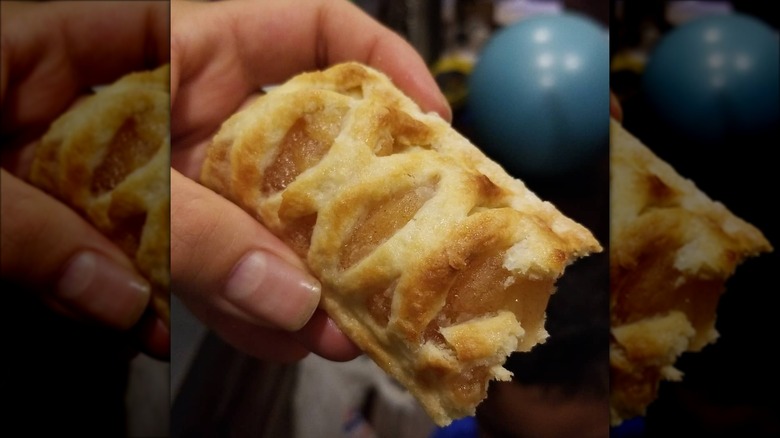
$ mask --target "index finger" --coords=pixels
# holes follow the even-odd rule
[[[300,72],[321,68],[347,60],[359,61],[384,72],[426,111],[435,111],[447,119],[451,118],[450,108],[422,58],[414,48],[401,37],[349,2],[343,1],[313,1],[304,3],[269,0],[264,2],[242,1],[210,3],[172,2],[171,68],[173,113],[172,134],[174,138],[192,137],[201,138],[209,134],[240,105],[247,96],[266,85],[277,84]]]
[[[169,60],[169,1],[111,1],[107,2],[52,2],[34,3],[0,2],[2,26],[0,58],[0,99],[3,115],[0,132],[11,135],[28,127],[47,123],[58,115],[80,94],[93,86],[108,83],[130,71],[153,68]]]

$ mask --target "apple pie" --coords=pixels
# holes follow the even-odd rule
[[[55,196],[79,212],[130,257],[140,274],[148,280],[152,288],[151,307],[165,323],[169,325],[169,246],[170,210],[169,171],[170,161],[169,110],[170,91],[169,66],[165,65],[151,71],[129,73],[112,84],[100,88],[54,121],[36,148],[29,179],[35,185]]]
[[[682,177],[668,164],[655,155],[613,119],[611,123],[611,229],[610,233],[611,317],[610,359],[611,373],[611,423],[616,426],[626,419],[645,414],[647,406],[656,399],[659,383],[663,380],[680,380],[683,374],[673,366],[682,353],[699,351],[719,337],[715,326],[717,305],[726,281],[745,259],[773,249],[758,229],[736,216],[722,204],[711,199],[699,190],[691,180]]]
[[[477,404],[485,397],[489,380],[508,380],[512,375],[502,366],[510,352],[527,350],[546,340],[545,311],[550,296],[565,267],[578,258],[602,249],[590,232],[529,191],[521,181],[513,178],[437,115],[424,113],[383,74],[359,63],[343,63],[322,71],[303,73],[274,88],[226,121],[209,146],[201,177],[203,183],[247,211],[295,250],[322,284],[322,306],[339,327],[385,371],[405,386],[439,426],[473,413]]]

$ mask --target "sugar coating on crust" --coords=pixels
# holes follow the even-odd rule
[[[323,285],[322,305],[343,331],[383,369],[405,386],[439,426],[472,413],[485,395],[490,379],[508,380],[512,375],[501,366],[512,351],[526,351],[547,338],[544,324],[546,303],[565,267],[578,258],[602,249],[590,232],[529,191],[522,182],[509,175],[436,114],[425,114],[382,73],[357,63],[345,63],[320,71],[300,74],[272,90],[226,121],[211,143],[201,175],[202,182],[246,210],[296,250]]]

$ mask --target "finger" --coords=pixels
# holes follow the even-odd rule
[[[122,330],[129,329],[137,322],[147,305],[150,294],[150,285],[135,272],[130,260],[108,240],[73,211],[37,189],[26,184],[0,168],[0,175],[2,224],[0,228],[2,277],[31,288],[44,295],[44,300],[56,302],[55,309],[59,307],[67,309],[66,314],[73,314]]]
[[[180,295],[181,301],[195,317],[235,348],[245,353],[263,360],[270,360],[287,363],[298,361],[308,355],[310,351],[294,339],[290,332],[260,325],[237,318],[231,313],[227,313],[207,300],[202,300],[196,296],[184,294]]]
[[[150,307],[145,312],[138,323],[134,326],[129,334],[130,344],[134,345],[138,351],[142,351],[151,357],[161,360],[170,360],[170,331],[166,325],[155,313]]]
[[[362,352],[336,325],[334,321],[328,317],[326,313],[322,309],[318,309],[306,325],[300,330],[294,333],[293,336],[298,342],[309,350],[327,359],[335,361],[347,361],[358,357]]]
[[[610,91],[610,116],[619,122],[622,122],[623,117],[623,113],[621,105],[619,101],[615,95]]]
[[[244,323],[218,324],[213,326],[220,337],[239,350],[262,360],[269,360],[284,363],[292,363],[300,360],[310,354],[309,350],[294,341],[288,332],[266,328]]]
[[[186,177],[195,181],[200,181],[201,169],[206,157],[211,137],[209,136],[189,144],[185,147],[177,147],[171,150],[171,166]],[[247,97],[238,109],[239,111],[244,107],[251,105],[254,101],[262,95],[262,93],[257,93]],[[181,144],[176,145],[181,146]]]
[[[36,154],[36,150],[46,132],[52,127],[48,125],[33,129],[28,129],[21,135],[3,138],[3,143],[0,149],[0,166],[14,175],[24,179],[30,175],[31,170]],[[79,97],[74,101],[72,106],[68,107],[65,112],[70,111],[87,100],[87,94]]]
[[[388,74],[395,84],[420,104],[424,111],[435,111],[447,120],[451,120],[452,114],[447,100],[438,87],[424,60],[414,48],[400,36],[381,25],[350,2],[327,2],[322,2],[315,28],[319,35],[314,37],[317,50],[317,67],[323,67],[350,60],[361,61]],[[344,32],[344,23],[351,23],[349,32]],[[312,35],[302,35],[302,38],[312,38]]]
[[[263,360],[289,363],[297,361],[312,353],[333,361],[345,361],[353,359],[362,353],[336,326],[334,322],[327,317],[323,311],[318,310],[304,328],[297,332],[291,332],[260,326],[241,320],[236,320],[232,315],[223,313],[216,308],[205,303],[191,302],[183,301],[195,316],[218,334],[224,340],[240,351]]]
[[[313,1],[302,9],[297,3],[270,0],[262,2],[232,2],[213,4],[198,4],[191,2],[176,2],[172,4],[173,23],[171,41],[172,98],[173,104],[172,134],[179,144],[187,144],[187,139],[207,137],[242,103],[243,99],[265,85],[279,83],[297,73],[349,60],[361,61],[387,73],[398,86],[418,102],[425,111],[436,111],[447,119],[451,118],[450,108],[420,55],[402,38],[348,2]],[[344,23],[350,23],[346,31]]]
[[[169,6],[167,2],[112,1],[108,2],[60,2],[28,3],[0,2],[1,13],[2,45],[0,95],[4,114],[0,130],[5,133],[45,124],[63,111],[74,98],[92,86],[108,83],[130,71],[152,68],[169,60]]]
[[[284,363],[292,363],[300,360],[310,354],[310,350],[300,344],[286,331],[260,326],[235,319],[228,315],[215,312],[213,307],[204,312],[197,311],[197,307],[190,307],[194,315],[202,321],[223,339],[235,348],[258,359]]]
[[[207,302],[221,312],[248,323],[265,324],[288,331],[295,331],[304,326],[316,309],[320,298],[320,283],[307,272],[303,264],[291,250],[248,214],[224,198],[172,170],[171,181],[171,261],[172,291],[185,300]]]

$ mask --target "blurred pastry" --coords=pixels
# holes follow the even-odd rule
[[[647,406],[656,399],[660,380],[681,380],[683,374],[673,366],[682,353],[699,351],[719,337],[715,326],[718,301],[725,288],[725,281],[734,274],[736,267],[746,259],[773,249],[758,229],[736,216],[723,205],[701,192],[692,181],[685,179],[614,120],[611,124],[611,215],[610,258],[611,280],[611,336],[610,343],[612,424],[617,425],[626,419],[645,414]]]
[[[100,88],[54,121],[36,149],[29,180],[78,211],[99,230],[121,248],[133,261],[139,273],[149,281],[152,287],[151,307],[165,323],[169,324],[170,303],[169,288],[170,189],[169,82],[169,65],[164,65],[152,71],[130,73],[111,84]]]

